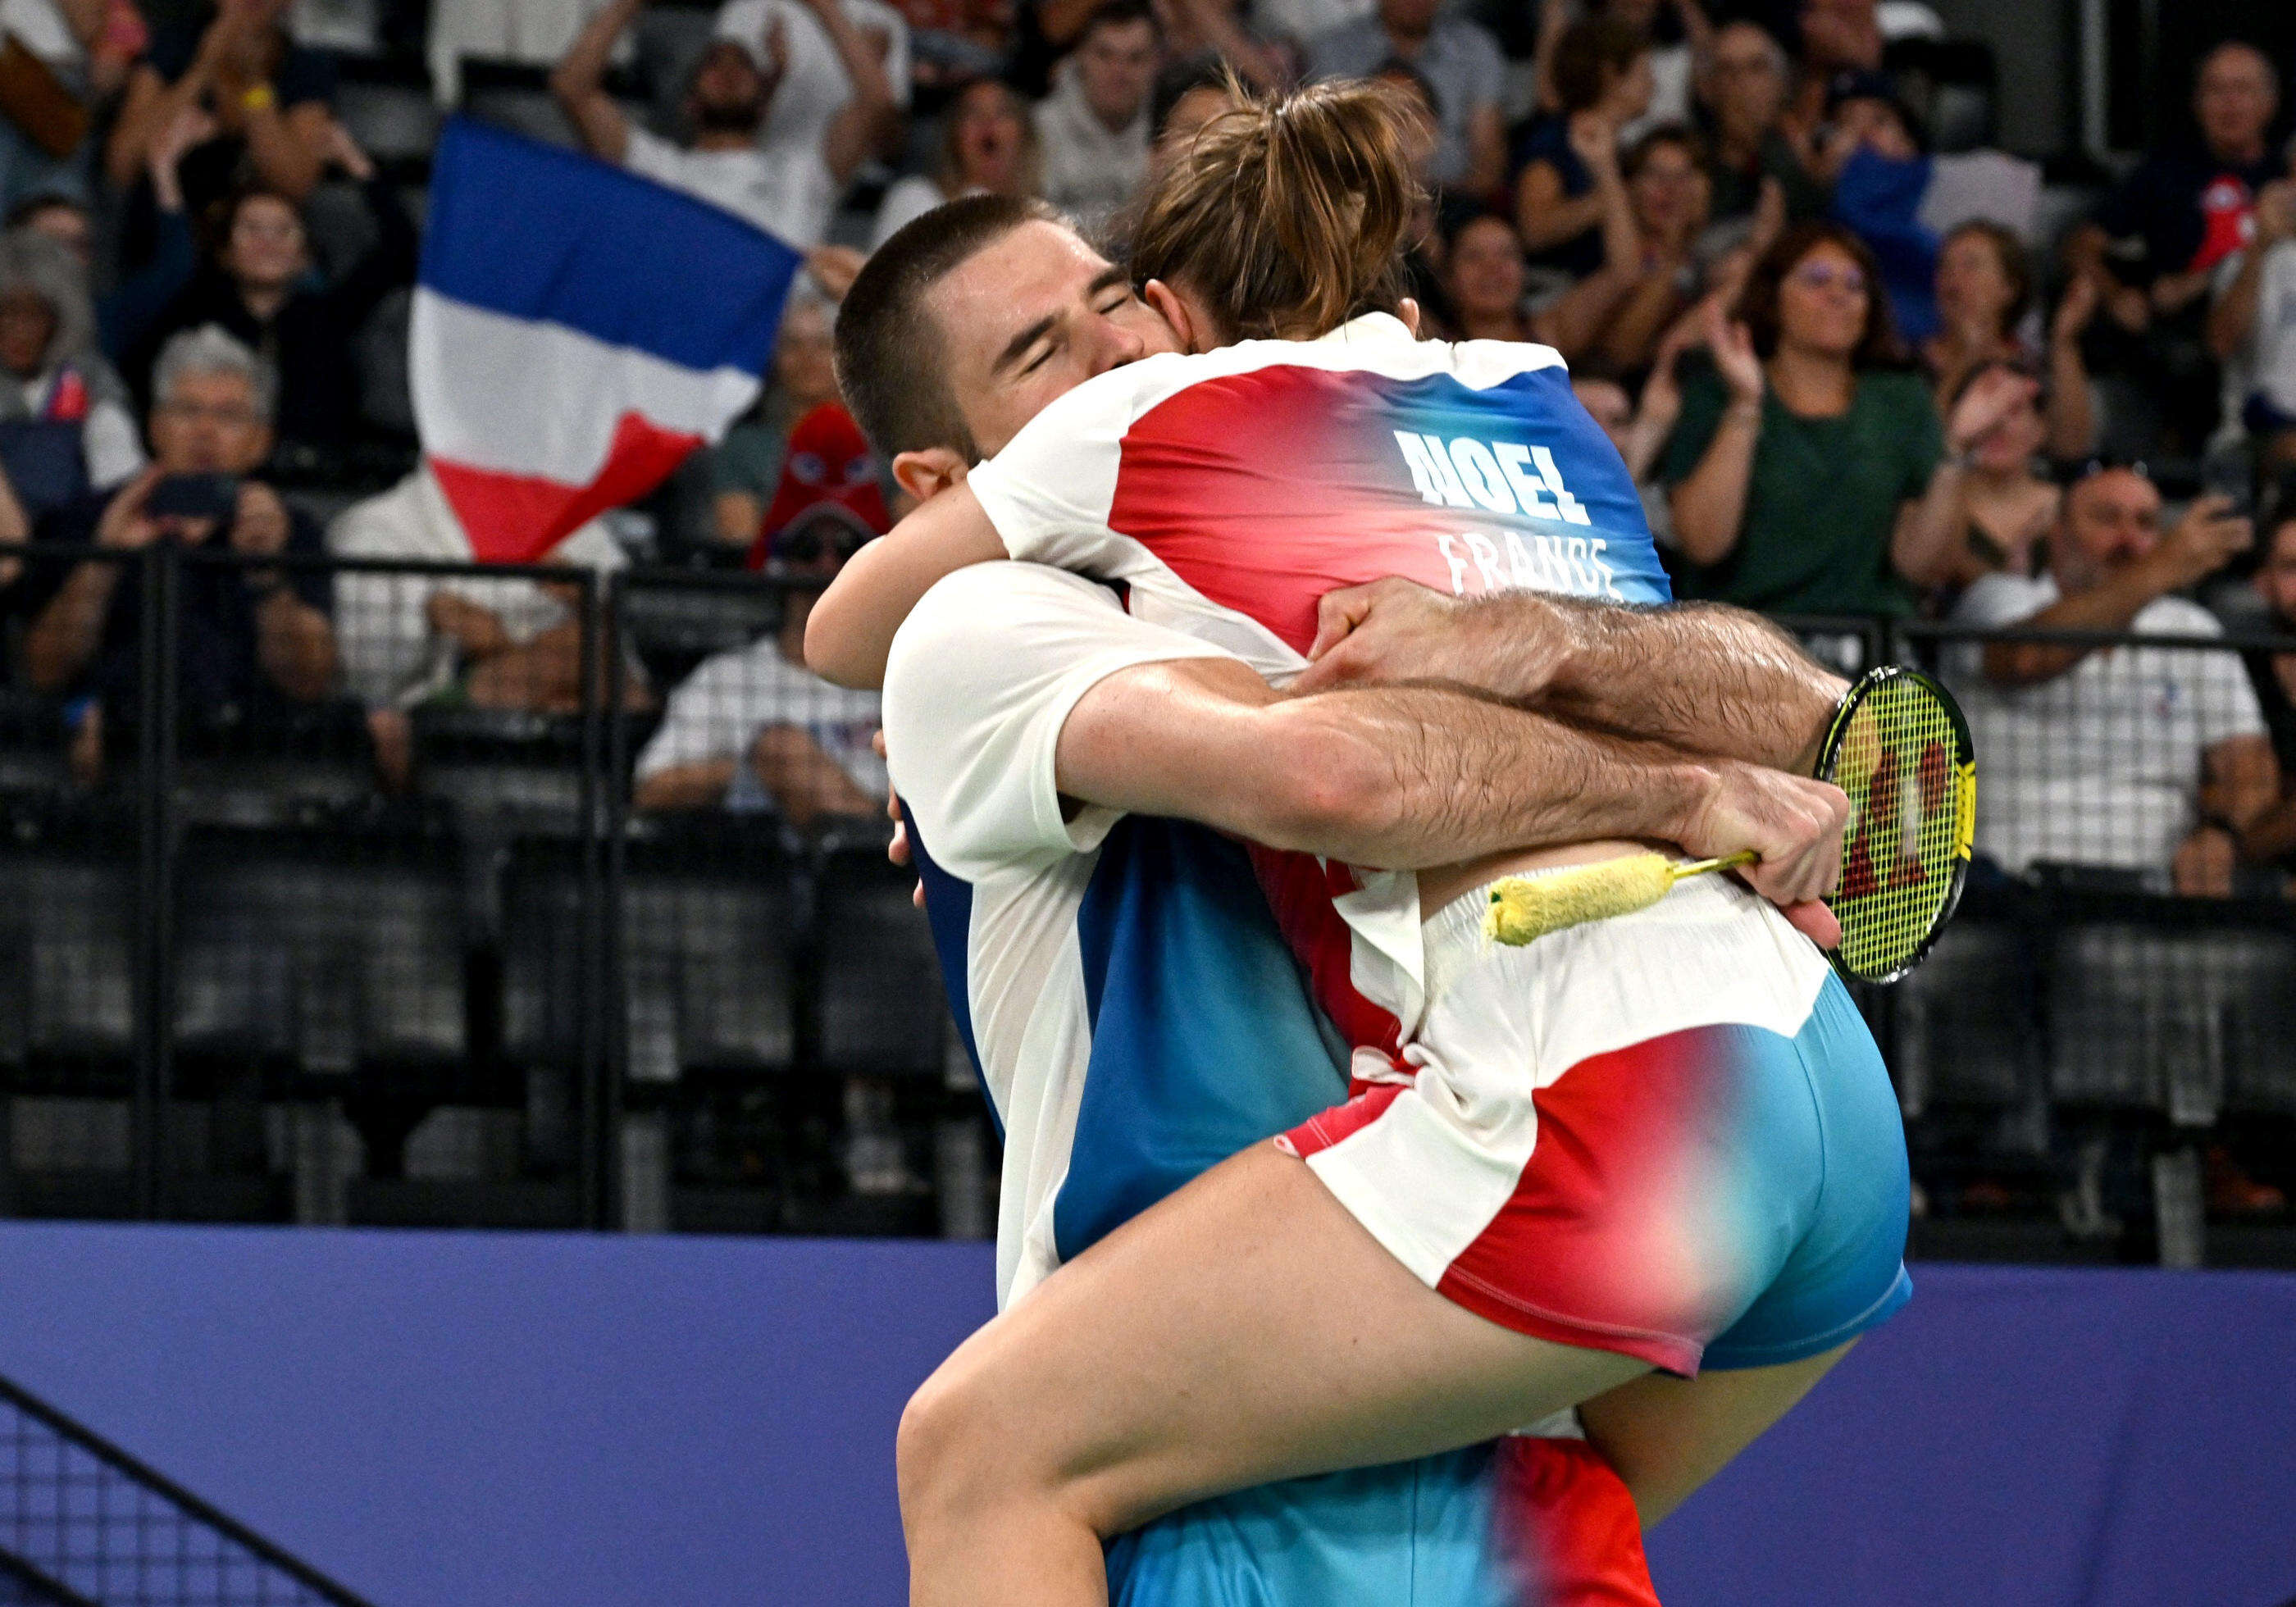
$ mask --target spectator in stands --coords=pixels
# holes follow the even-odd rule
[[[772,380],[756,406],[709,452],[712,535],[726,552],[747,556],[762,530],[766,507],[781,478],[793,424],[825,403],[839,399],[832,365],[835,304],[809,285],[800,284],[791,296],[777,337]]]
[[[6,227],[9,232],[21,230],[48,238],[66,249],[78,266],[84,283],[95,266],[95,241],[94,222],[86,205],[72,197],[54,192],[42,192],[20,203],[7,216]]]
[[[1885,41],[1878,13],[1878,0],[1802,0],[1799,16],[1800,45],[1798,78],[1784,113],[1783,127],[1807,164],[1815,166],[1819,130],[1830,117],[1829,101],[1835,81],[1844,74],[1879,74],[1882,70]]]
[[[347,571],[334,577],[334,609],[347,690],[372,710],[398,712],[438,697],[488,709],[563,712],[580,708],[580,635],[576,588],[518,578],[491,578]],[[473,563],[471,540],[428,467],[420,467],[390,489],[345,509],[326,531],[326,547],[337,557],[424,562]],[[623,552],[603,525],[593,520],[565,537],[542,562],[608,575],[626,563]],[[378,751],[387,756],[405,742],[378,729]]]
[[[1616,373],[1637,373],[1649,366],[1662,339],[1703,289],[1697,249],[1708,222],[1710,190],[1695,137],[1680,126],[1669,126],[1645,135],[1628,151],[1623,167],[1624,186],[1634,222],[1632,258],[1608,262],[1619,287],[1591,348],[1598,360]]]
[[[111,491],[142,470],[144,460],[127,388],[95,349],[93,316],[80,266],[68,249],[45,235],[20,229],[0,236],[0,363],[9,382],[0,385],[0,462],[23,513],[35,521],[94,491]]]
[[[2296,463],[2296,178],[2283,177],[2263,184],[2257,193],[2251,239],[2216,269],[2217,292],[2207,320],[2207,345],[2224,368],[2223,405],[2228,418],[2238,420],[2253,444],[2260,464],[2269,477]]]
[[[129,381],[148,391],[156,355],[176,333],[214,324],[273,360],[278,380],[275,442],[291,455],[340,451],[359,433],[359,368],[353,350],[361,330],[383,298],[414,277],[419,240],[393,185],[381,179],[346,132],[330,123],[330,160],[361,184],[377,233],[367,251],[329,282],[317,278],[302,212],[285,192],[259,185],[239,190],[215,206],[205,258],[191,268],[193,235],[165,162],[154,166],[154,189],[160,220],[160,253],[133,293],[137,299],[155,296],[168,275],[182,275],[182,285],[124,354]],[[116,316],[115,334],[125,335],[135,315]]]
[[[1443,287],[1448,305],[1450,332],[1456,339],[1525,341],[1538,340],[1523,306],[1527,277],[1521,247],[1509,221],[1495,213],[1473,215],[1452,231],[1444,255]]]
[[[1496,43],[1483,27],[1463,17],[1439,14],[1438,0],[1379,0],[1374,15],[1335,28],[1309,40],[1309,73],[1318,78],[1373,77],[1390,61],[1404,63],[1431,88],[1439,116],[1439,139],[1428,175],[1436,186],[1480,201],[1496,195],[1505,177],[1506,155],[1502,106],[1505,67]]]
[[[1972,444],[1962,487],[1960,518],[1963,537],[1953,551],[1946,587],[1956,594],[1984,575],[1997,572],[2029,578],[2038,571],[2047,531],[2056,523],[2062,492],[2054,480],[2040,472],[2048,431],[2040,392],[2037,391],[2010,406],[1998,421]],[[1939,399],[1948,412],[1987,372],[1999,370],[2021,376],[2027,373],[2013,360],[1998,358],[1965,368]]]
[[[790,47],[786,28],[777,24],[768,32],[763,65],[743,42],[720,36],[706,48],[690,78],[683,108],[692,143],[681,147],[633,124],[602,83],[612,48],[645,0],[612,0],[590,22],[554,70],[551,89],[594,154],[700,198],[809,253],[824,242],[838,199],[894,105],[893,93],[875,53],[848,15],[840,0],[799,0],[832,44],[854,87],[852,96],[814,134],[776,137],[767,132],[770,110],[789,80]]]
[[[2243,655],[2272,744],[2280,782],[2280,794],[2245,827],[2241,845],[2243,855],[2251,861],[2296,872],[2296,652],[2254,652]],[[2296,641],[2296,495],[2283,495],[2268,524],[2260,563],[2252,581],[2267,611],[2266,628],[2277,636]]]
[[[1653,89],[1646,111],[1620,128],[1620,144],[1628,146],[1659,127],[1688,122],[1692,115],[1691,90],[1695,61],[1712,45],[1715,30],[1697,0],[1598,0],[1584,8],[1588,14],[1606,14],[1633,28],[1645,39]],[[1541,7],[1536,54],[1538,70],[1538,102],[1551,108],[1558,103],[1551,76],[1558,44],[1574,17],[1574,7],[1565,0],[1550,0]],[[1680,37],[1661,43],[1661,15],[1670,10]]]
[[[2005,362],[2030,362],[2035,356],[2020,332],[2033,302],[2032,272],[2023,245],[2010,229],[1986,219],[1964,223],[1943,236],[1933,290],[1939,319],[1938,330],[1920,345],[1920,356],[1942,399],[1960,393],[1964,380],[1978,367]],[[2079,340],[2098,304],[2093,281],[2077,278],[2070,282],[2049,325],[2046,360],[2048,399],[2046,450],[2059,461],[2074,462],[2094,448],[2095,433],[2094,408]]]
[[[1897,97],[1888,79],[1876,73],[1845,74],[1835,81],[1827,97],[1828,120],[1818,131],[1816,152],[1816,168],[1833,184],[1830,215],[1857,234],[1875,255],[1900,335],[1917,346],[1935,332],[1938,316],[1933,296],[1939,239],[1920,215],[1931,170],[1925,151],[1927,136],[1911,110]]]
[[[1685,324],[1661,344],[1638,399],[1630,395],[1624,383],[1596,373],[1576,373],[1572,380],[1573,394],[1609,437],[1637,484],[1645,486],[1681,412],[1681,396],[1675,372],[1677,357],[1692,335],[1692,326]],[[1657,503],[1656,512],[1663,516],[1663,499],[1645,492],[1645,503]]]
[[[2174,143],[2153,152],[2112,192],[2095,216],[2069,236],[2066,250],[2070,269],[2095,283],[2110,328],[2142,341],[2125,345],[2118,358],[2161,398],[2167,424],[2197,451],[2216,400],[2201,327],[2214,271],[2241,248],[2251,226],[2257,193],[2277,174],[2266,136],[2278,109],[2278,76],[2262,51],[2237,41],[2220,45],[2202,59],[2192,103],[2202,137],[2198,144]]]
[[[714,25],[716,37],[742,44],[753,61],[783,61],[784,64],[758,135],[761,144],[780,149],[823,150],[829,125],[862,89],[829,29],[815,0],[726,0]],[[883,0],[831,0],[858,32],[890,88],[892,103],[879,109],[865,145],[877,158],[898,159],[906,114],[914,93],[909,27],[901,12]]]
[[[2234,654],[2190,649],[2103,649],[2034,642],[1993,642],[1962,652],[1956,684],[1980,751],[1998,756],[1980,794],[1976,847],[2014,874],[2040,861],[2141,871],[2191,896],[2230,893],[2239,838],[2277,797],[2277,771],[2255,694]],[[2253,528],[2221,498],[2202,497],[2164,537],[2159,493],[2136,468],[2102,467],[2068,487],[2047,543],[2047,570],[2034,578],[2001,572],[1980,578],[1964,596],[1953,618],[1967,625],[2179,635],[2219,635],[2220,628],[2208,611],[2173,594],[2208,578],[2251,545]]]
[[[154,463],[109,498],[90,497],[48,518],[38,533],[42,543],[134,553],[161,540],[214,546],[244,557],[319,553],[324,548],[316,525],[253,475],[268,455],[275,387],[269,369],[253,352],[221,329],[208,327],[177,335],[160,355],[149,429]],[[323,698],[332,686],[337,662],[325,576],[307,570],[201,564],[180,571],[176,621],[181,703],[193,717]],[[33,611],[22,650],[28,678],[43,692],[80,691],[89,701],[72,747],[75,773],[92,780],[102,767],[104,710],[136,707],[140,677],[142,577],[134,562],[87,562],[73,566]]]
[[[815,589],[786,592],[781,630],[747,648],[709,659],[670,694],[662,725],[636,761],[634,803],[643,810],[718,808],[740,811],[772,807],[801,829],[825,816],[870,816],[882,807],[887,789],[886,766],[872,746],[879,723],[877,694],[839,689],[811,673],[804,665],[803,637]],[[845,437],[848,463],[822,483],[808,484],[793,460],[775,504],[793,510],[771,537],[768,572],[791,579],[828,581],[861,545],[890,526],[858,430],[840,406],[819,409],[799,427]]]
[[[1603,15],[1575,23],[1561,36],[1552,71],[1557,110],[1529,125],[1518,144],[1514,203],[1517,228],[1534,261],[1583,277],[1603,266],[1605,224],[1627,212],[1618,149],[1618,130],[1648,107],[1651,90],[1646,44],[1642,35],[1626,23]]]
[[[1151,101],[1152,136],[1147,176],[1153,179],[1171,159],[1173,152],[1185,148],[1202,127],[1232,105],[1224,69],[1218,61],[1193,61],[1170,63],[1158,74]]]
[[[966,194],[986,193],[1029,197],[1040,193],[1043,157],[1036,127],[1019,95],[1001,83],[984,79],[967,86],[947,110],[939,164],[932,176],[911,175],[896,181],[884,193],[871,235],[873,250],[907,222],[937,206]]]
[[[1091,232],[1098,232],[1132,197],[1145,177],[1150,135],[1151,94],[1159,61],[1160,29],[1145,0],[1109,0],[1088,20],[1074,50],[1054,71],[1051,94],[1033,110],[1036,130],[1045,156],[1044,196]]]
[[[1767,204],[1780,223],[1806,221],[1823,216],[1828,201],[1824,185],[1812,175],[1782,124],[1792,75],[1790,59],[1775,37],[1752,21],[1736,20],[1719,27],[1698,74],[1698,94],[1710,129],[1711,215],[1718,222],[1752,217]]]
[[[898,7],[909,29],[914,84],[921,88],[961,84],[978,77],[997,75],[1004,67],[1012,45],[1012,6],[1004,0],[901,0]]]
[[[1302,40],[1372,14],[1372,4],[1352,4],[1353,16],[1332,16],[1310,27],[1281,14],[1283,8],[1261,4],[1247,6],[1244,0],[1152,0],[1163,29],[1166,61],[1171,64],[1232,70],[1244,83],[1264,90],[1283,89],[1300,81],[1308,68]],[[1308,0],[1309,4],[1323,7],[1329,0]]]
[[[212,118],[212,133],[183,163],[184,203],[195,217],[236,186],[259,184],[299,205],[317,184],[337,146],[330,107],[334,87],[334,71],[326,56],[294,44],[282,20],[287,0],[223,0],[194,7],[153,33],[147,55],[133,70],[106,148],[106,168],[112,183],[124,190],[145,171],[153,145],[187,108],[201,108]]]
[[[107,0],[10,0],[0,18],[18,53],[8,93],[0,98],[0,211],[12,213],[29,198],[44,193],[84,198],[87,183],[83,149],[88,128],[92,58],[106,28]]]
[[[1706,333],[1716,367],[1685,384],[1681,418],[1663,465],[1685,594],[1789,613],[1904,614],[1950,570],[1965,454],[2032,386],[2012,373],[1991,373],[1963,396],[1943,427],[1919,377],[1894,369],[1896,344],[1870,252],[1840,225],[1813,222],[1789,230],[1756,265],[1743,293],[1743,324],[1729,324],[1710,302]]]

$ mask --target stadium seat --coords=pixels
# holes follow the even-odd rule
[[[2060,1104],[2096,1109],[2160,1111],[2180,1125],[2201,1126],[2212,1121],[2222,1101],[2225,1060],[2221,990],[2211,984],[2208,940],[2194,932],[2123,921],[2064,922],[2053,935],[2047,963],[2046,1003],[2051,1092]]]
[[[177,721],[176,807],[186,819],[206,823],[257,826],[290,821],[320,809],[340,811],[363,804],[375,796],[375,773],[364,709],[345,701],[307,706],[228,707]]]
[[[2042,1058],[2038,1024],[2033,1010],[2033,959],[2029,939],[2020,922],[1970,910],[1950,925],[1923,963],[1896,988],[1894,998],[1895,1064],[1901,1100],[1909,1119],[1939,1103],[2005,1108],[2015,1105],[2037,1086]]]
[[[25,690],[0,688],[0,793],[51,793],[67,785],[66,731],[60,700]]]
[[[629,1074],[633,1082],[698,1073],[747,1075],[786,1069],[796,1056],[792,992],[800,935],[800,886],[776,820],[756,816],[706,818],[627,845],[620,919],[624,966],[632,1000],[668,1000],[675,1008],[668,1024],[631,1018]],[[665,1039],[672,1051],[667,1064],[660,1054]]]
[[[137,840],[132,820],[106,810],[26,805],[0,816],[0,1058],[18,1091],[115,1096],[127,1089],[135,1051],[137,959]]]
[[[696,1074],[749,1076],[785,1069],[796,1054],[791,991],[800,943],[801,891],[775,822],[716,819],[686,823],[626,845],[619,963],[624,983],[627,1070],[631,1084],[658,1086]],[[571,1068],[582,1062],[582,1003],[588,996],[584,946],[603,912],[586,917],[585,906],[603,884],[586,878],[578,843],[529,838],[512,845],[503,890],[504,1048],[511,1062],[530,1067]]]
[[[501,814],[529,831],[572,832],[582,819],[584,722],[578,717],[427,705],[414,710],[414,778],[419,793],[450,804],[464,820]]]
[[[2226,1102],[2230,1110],[2296,1114],[2296,936],[2263,931],[2224,933],[2210,967],[2224,994],[2223,1038],[2226,1054]]]
[[[942,1076],[952,1030],[926,918],[911,903],[914,875],[886,861],[884,832],[857,828],[824,841],[816,889],[816,920],[818,983],[815,993],[819,1065],[824,1072],[839,1075]]]
[[[458,847],[442,832],[207,826],[187,832],[178,859],[176,1026],[179,1057],[187,1063],[258,1060],[318,1079],[356,1075],[361,1082],[435,1081],[467,1059],[465,898]]]

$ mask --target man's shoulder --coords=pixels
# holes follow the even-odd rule
[[[1953,610],[1952,618],[1957,623],[1979,625],[2007,625],[2030,618],[2057,600],[2059,591],[2050,580],[1997,571],[1980,578],[1968,587]]]
[[[1437,20],[1430,41],[1437,43],[1446,51],[1503,60],[1503,53],[1489,29],[1469,16],[1448,15]]]
[[[1308,42],[1308,52],[1313,71],[1323,76],[1364,71],[1374,65],[1386,48],[1383,35],[1374,16],[1336,24],[1314,35]]]
[[[1016,621],[1026,618],[1083,619],[1099,623],[1127,618],[1115,593],[1107,586],[1068,571],[1032,562],[993,562],[960,568],[935,584],[916,604],[896,635],[892,651],[898,657],[905,647],[946,646],[964,639],[986,635],[1004,639]]]
[[[2181,596],[2169,595],[2155,599],[2138,612],[2132,622],[2132,629],[2138,634],[2162,635],[2190,635],[2220,637],[2226,633],[2220,620],[2202,605]]]

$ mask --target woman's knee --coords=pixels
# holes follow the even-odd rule
[[[1042,1418],[1046,1403],[1037,1393],[1010,1388],[1011,1368],[999,1365],[992,1346],[984,1353],[969,1345],[949,1358],[915,1392],[905,1407],[896,1438],[897,1478],[905,1525],[914,1538],[922,1529],[939,1523],[974,1525],[1008,1514],[1054,1515],[1091,1528],[1104,1537],[1115,1532],[1112,1515],[1098,1512],[1089,1480],[1076,1475],[1078,1458],[1060,1431],[1060,1421]]]

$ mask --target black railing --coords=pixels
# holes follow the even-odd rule
[[[0,1597],[62,1607],[367,1607],[363,1599],[13,1383],[0,1378],[0,1577],[16,1587],[12,1597],[0,1583]]]
[[[807,590],[754,576],[143,552],[33,549],[17,588],[0,709],[0,1209],[25,1213],[332,1221],[986,1233],[988,1133],[949,1033],[922,923],[890,865],[864,706],[798,673],[789,625]],[[2177,1147],[2226,1114],[2296,1112],[2296,968],[2283,872],[2235,857],[2203,824],[2214,743],[2255,729],[2241,655],[2296,647],[2260,638],[2074,636],[1848,618],[1786,621],[1846,674],[1885,660],[1927,663],[1964,694],[1980,750],[1980,865],[1964,918],[1911,982],[1866,996],[1913,1116],[1970,1109],[2028,1130],[2042,1172],[2079,1173],[2062,1152],[2098,1115],[2155,1125]],[[2019,692],[1984,680],[1980,641],[2093,646],[2076,676]],[[119,619],[70,638],[50,611],[80,565],[110,570]],[[324,615],[333,660],[299,664],[286,594]],[[1960,1164],[1944,1149],[1925,1160],[1949,1202]],[[2120,715],[2058,710],[2070,688]]]

